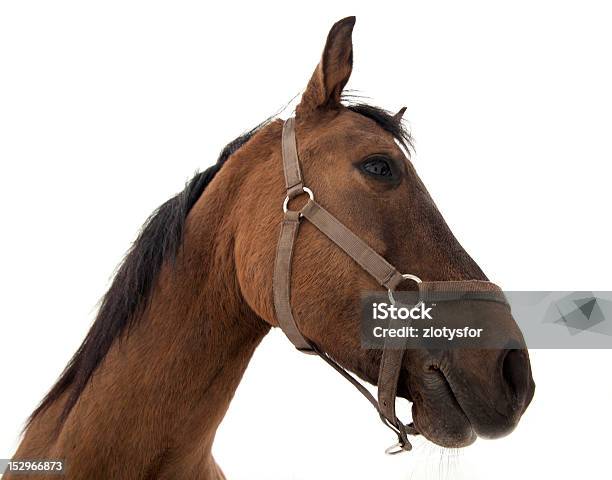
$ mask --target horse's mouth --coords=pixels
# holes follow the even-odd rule
[[[452,448],[457,448],[469,446],[476,440],[477,436],[467,415],[458,400],[451,385],[442,371],[436,368],[431,368],[423,379],[423,388],[411,393],[413,403],[412,408],[413,421],[419,433],[432,442],[443,447]]]

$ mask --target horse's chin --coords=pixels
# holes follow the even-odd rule
[[[442,422],[439,421],[441,417],[437,416],[432,418],[430,412],[420,410],[415,403],[412,408],[414,424],[421,435],[430,441],[442,447],[449,448],[461,448],[466,447],[474,443],[477,437],[468,420],[462,412],[459,415],[452,423],[448,419]]]
[[[477,436],[467,416],[458,402],[450,386],[441,372],[437,371],[430,374],[424,391],[414,396],[412,408],[413,422],[419,433],[432,442],[445,448],[461,448],[471,445],[476,440]]]

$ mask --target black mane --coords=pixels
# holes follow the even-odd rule
[[[382,108],[365,103],[354,101],[352,96],[348,95],[344,95],[343,100],[347,108],[352,111],[371,119],[386,131],[392,134],[401,144],[409,155],[411,150],[413,150],[413,140],[411,134],[402,121],[397,119],[392,112]]]
[[[88,382],[116,338],[129,328],[137,313],[145,307],[154,283],[164,262],[174,258],[182,244],[185,221],[188,213],[229,157],[250,139],[255,133],[270,121],[266,121],[232,141],[222,150],[216,163],[205,171],[196,173],[181,192],[158,207],[145,222],[137,238],[131,246],[117,270],[111,285],[101,302],[97,316],[85,339],[64,370],[58,380],[29,418],[26,427],[65,392],[70,389],[65,405],[59,420],[60,425],[71,411]]]
[[[108,292],[104,295],[96,318],[83,342],[66,367],[58,380],[29,418],[26,427],[62,395],[68,392],[65,404],[59,419],[58,427],[63,423],[94,373],[115,340],[127,331],[149,300],[152,288],[164,262],[173,260],[182,244],[185,221],[189,212],[209,184],[230,156],[250,140],[252,136],[271,121],[273,117],[232,141],[223,149],[216,163],[205,171],[197,173],[186,185],[184,190],[158,207],[149,217],[117,270]],[[362,103],[345,104],[350,110],[370,118],[400,141],[406,147],[411,147],[411,137],[403,125],[386,110]]]

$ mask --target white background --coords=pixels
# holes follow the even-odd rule
[[[2,225],[0,240],[0,458],[12,455],[22,424],[83,339],[115,267],[150,211],[178,191],[195,170],[211,165],[224,144],[279,109],[304,87],[319,57],[330,24],[348,14],[358,15],[354,36],[355,68],[349,85],[391,110],[405,105],[417,147],[414,163],[453,231],[490,277],[508,289],[611,289],[610,231],[612,132],[611,11],[605,2],[471,2],[278,2],[148,2],[4,1],[0,5],[0,198]],[[418,439],[415,453],[389,458],[381,452],[392,439],[368,404],[320,360],[297,354],[278,331],[268,335],[255,355],[216,439],[214,455],[230,479],[383,478],[571,478],[588,473],[588,478],[609,478],[612,387],[609,371],[611,352],[533,351],[531,355],[537,388],[534,401],[515,433],[499,441],[480,441],[459,453],[444,451]]]

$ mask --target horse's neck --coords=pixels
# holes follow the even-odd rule
[[[240,295],[233,264],[233,246],[219,201],[204,198],[200,200],[190,215],[187,226],[184,245],[175,263],[163,268],[149,305],[127,335],[113,345],[67,419],[56,439],[51,441],[51,431],[61,407],[61,400],[32,423],[16,456],[43,456],[47,458],[65,458],[71,471],[79,478],[214,478],[221,475],[209,454],[215,433],[226,411],[254,350],[269,328],[246,305]]]

